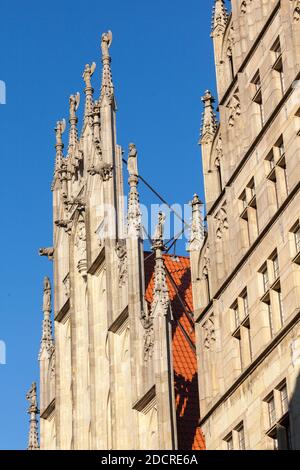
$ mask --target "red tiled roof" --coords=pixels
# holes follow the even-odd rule
[[[194,324],[191,316],[187,312],[193,312],[192,289],[191,285],[190,262],[188,258],[180,256],[175,257],[168,255],[164,255],[165,266],[169,275],[167,278],[172,311],[174,320],[172,324],[174,379],[177,421],[178,444],[179,450],[201,450],[205,449],[205,443],[201,430],[198,425],[199,417],[198,380],[197,371],[196,353],[193,347],[195,344],[195,337]],[[145,296],[148,303],[151,303],[153,299],[154,279],[154,266],[155,262],[154,255],[146,251],[145,256],[145,282],[146,289]]]

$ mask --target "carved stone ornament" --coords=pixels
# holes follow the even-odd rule
[[[224,0],[217,0],[213,8],[212,32],[212,36],[215,37],[223,35],[225,31],[228,20],[228,14],[226,9]]]
[[[54,254],[54,248],[52,247],[48,247],[50,248],[40,248],[39,251],[39,256],[46,257],[50,260],[53,260]]]
[[[241,112],[240,100],[237,91],[233,96],[229,103],[227,106],[228,110],[229,108],[228,124],[230,128],[234,128],[237,118],[240,116]]]
[[[220,162],[222,161],[223,153],[223,146],[221,134],[218,138],[216,148],[216,152],[217,158]]]
[[[209,269],[210,265],[210,250],[209,245],[208,243],[205,249],[203,260],[204,262],[204,266],[207,268],[205,269]]]
[[[144,332],[144,361],[146,362],[150,359],[152,358],[154,345],[154,334],[153,317],[151,313],[151,309],[149,307],[147,313],[143,311],[142,311],[140,316],[141,322],[145,331]]]
[[[79,218],[76,233],[75,241],[75,245],[77,248],[77,253],[78,259],[77,268],[82,277],[86,278],[87,272],[87,262],[86,239],[86,234],[85,221],[83,215],[81,214]]]
[[[38,413],[37,393],[37,386],[35,382],[33,383],[32,383],[31,387],[26,396],[26,400],[29,402],[29,406],[28,413],[34,412],[32,413]]]
[[[300,20],[300,0],[294,0],[293,13],[293,18],[294,22],[299,22]]]
[[[113,174],[113,165],[108,163],[102,163],[98,165],[91,165],[88,171],[90,175],[95,176],[93,175],[99,174],[103,182],[109,181],[112,178]]]
[[[125,241],[119,241],[116,246],[116,252],[118,259],[118,265],[119,283],[119,287],[121,287],[126,284],[128,272],[127,257],[127,253]]]
[[[56,221],[55,220],[55,225],[59,228],[63,228],[67,234],[70,234],[71,230],[72,221],[70,220],[66,220],[60,219]]]
[[[226,206],[224,205],[219,211],[216,216],[215,218],[216,222],[216,235],[218,239],[222,239],[223,237],[224,232],[228,230],[229,227],[228,222],[227,214],[226,210]]]
[[[45,277],[44,281],[44,285],[43,304],[43,312],[50,312],[51,310],[51,286],[49,278]]]
[[[204,337],[204,348],[210,351],[214,349],[216,339],[215,328],[215,322],[214,315],[213,313],[203,325]]]
[[[243,0],[241,4],[240,10],[243,15],[247,13],[249,13],[249,8],[252,3],[252,0]]]
[[[137,159],[137,150],[135,144],[131,143],[130,145],[129,143],[129,152],[127,166],[129,176],[138,176]]]
[[[202,207],[203,205],[198,196],[195,194],[192,203],[191,201],[192,211],[192,221],[190,234],[190,238],[189,251],[200,251],[203,245],[204,237],[204,227],[202,211]]]

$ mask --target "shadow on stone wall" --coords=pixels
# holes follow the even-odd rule
[[[278,449],[281,450],[287,449],[289,447],[295,450],[300,450],[300,374],[296,382],[296,386],[290,400],[289,405],[289,415],[286,422],[289,426],[291,438],[290,437],[290,442],[287,442],[288,436],[284,429],[279,428],[278,445]],[[285,422],[281,423],[285,424]]]

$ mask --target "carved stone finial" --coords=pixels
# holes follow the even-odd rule
[[[162,250],[164,248],[163,241],[164,226],[166,218],[165,214],[164,214],[161,212],[159,212],[158,217],[158,222],[153,238],[153,245],[155,249],[158,245],[161,247]]]
[[[103,69],[102,73],[101,96],[101,101],[105,97],[112,101],[114,94],[114,87],[112,79],[112,75],[110,66],[111,60],[109,53],[109,49],[111,45],[112,41],[112,35],[111,30],[107,32],[102,34],[101,44]]]
[[[30,416],[30,423],[28,443],[28,450],[39,450],[38,431],[38,425],[37,416],[39,412],[37,401],[37,386],[35,382],[32,384],[30,389],[26,395],[26,399],[29,403],[28,413]]]
[[[87,64],[85,66],[84,71],[82,77],[85,83],[86,87],[86,89],[92,89],[91,78],[93,75],[95,71],[96,67],[96,63],[94,61],[91,65]]]
[[[213,8],[212,25],[212,30],[211,35],[213,38],[224,34],[228,20],[228,14],[224,0],[215,0],[215,4]]]
[[[54,252],[54,248],[52,247],[48,247],[50,248],[40,248],[39,251],[39,256],[46,257],[51,261],[53,260]]]
[[[54,342],[52,333],[51,312],[51,284],[49,278],[45,276],[44,280],[43,299],[43,312],[44,318],[43,316],[42,336],[40,349],[39,356],[40,360],[43,352],[44,352],[50,357],[53,352],[54,348]]]
[[[130,188],[128,200],[128,212],[127,216],[128,228],[128,236],[131,237],[138,238],[141,233],[141,212],[139,198],[139,194],[137,189],[138,183],[137,151],[137,150],[134,144],[129,144],[129,153],[127,167],[129,173],[129,177],[128,181]]]
[[[170,301],[169,298],[169,292],[167,284],[165,267],[163,257],[163,252],[165,249],[163,241],[164,231],[164,226],[166,218],[165,214],[160,211],[158,218],[158,222],[153,239],[153,246],[152,248],[155,254],[154,282],[153,300],[152,307],[152,312],[154,316],[156,305],[159,303],[162,308],[164,315],[167,315],[168,310]]]
[[[98,161],[100,161],[102,158],[101,137],[100,139],[100,108],[101,110],[100,101],[96,100],[93,105],[93,130],[94,144],[95,144]]]
[[[43,312],[51,312],[51,286],[50,281],[48,277],[45,277],[44,280],[44,286],[43,305]]]
[[[66,127],[66,123],[65,119],[62,120],[57,122],[55,129],[56,137],[56,150],[57,148],[57,147],[63,149],[64,145],[62,140],[62,136],[65,131]]]
[[[93,123],[93,96],[94,90],[91,83],[91,78],[93,75],[95,71],[96,67],[96,63],[94,62],[93,61],[92,65],[86,64],[84,69],[83,76],[82,76],[86,86],[84,91],[86,96],[85,110],[84,115],[84,122],[88,122],[91,126]]]
[[[216,116],[214,110],[213,103],[214,105],[215,100],[210,91],[208,89],[204,95],[201,99],[204,104],[203,119],[201,134],[201,143],[207,143],[212,142],[217,128],[217,123]]]
[[[128,158],[127,167],[130,177],[133,176],[138,176],[137,157],[137,150],[135,144],[131,143],[129,145],[129,153]]]
[[[112,36],[112,32],[110,31],[106,32],[105,31],[102,35],[101,42],[102,55],[102,59],[109,57],[109,49],[111,45],[113,37]]]
[[[33,382],[30,389],[26,395],[26,399],[29,403],[29,407],[28,412],[29,413],[33,411],[38,412],[37,397],[37,386],[36,382]]]
[[[192,220],[191,231],[190,236],[189,251],[198,251],[202,248],[204,241],[204,224],[202,211],[203,204],[196,193],[191,203],[192,209]]]
[[[59,178],[61,167],[63,160],[63,150],[64,146],[62,138],[62,136],[66,128],[66,122],[64,118],[62,121],[58,121],[55,128],[56,140],[56,146],[55,144],[56,151],[55,172],[54,178]]]
[[[71,95],[69,101],[70,113],[69,117],[70,129],[69,139],[68,154],[70,154],[75,148],[78,141],[78,131],[77,127],[78,119],[76,112],[79,106],[80,102],[80,94],[78,93],[75,95]]]

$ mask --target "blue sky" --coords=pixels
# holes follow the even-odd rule
[[[139,152],[139,170],[170,203],[186,203],[196,191],[203,198],[200,152],[198,143],[202,106],[200,98],[207,87],[215,91],[213,52],[210,34],[212,0],[129,0],[45,1],[1,0],[0,51],[0,79],[7,83],[7,104],[0,107],[0,150],[2,165],[2,174],[0,191],[2,206],[1,254],[0,337],[7,344],[7,364],[0,367],[0,449],[26,449],[28,429],[25,394],[33,380],[38,380],[38,355],[42,316],[41,310],[43,277],[51,274],[51,263],[37,255],[39,247],[52,245],[52,195],[50,189],[54,160],[54,127],[57,120],[68,116],[68,100],[71,93],[83,92],[82,74],[85,63],[96,61],[98,66],[94,76],[95,95],[100,91],[100,37],[102,32],[111,28],[114,38],[111,50],[113,75],[118,106],[118,141],[126,150],[130,141],[136,142]],[[141,188],[141,198],[144,203],[157,202],[147,190]]]

